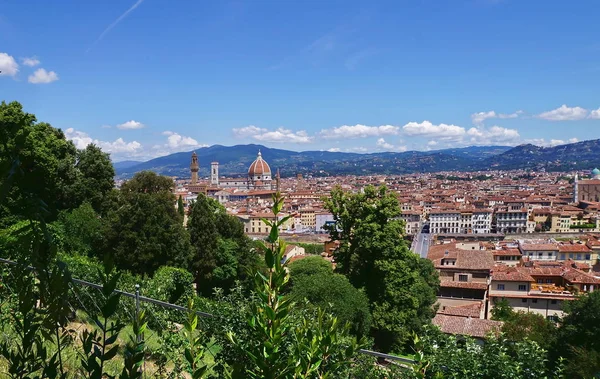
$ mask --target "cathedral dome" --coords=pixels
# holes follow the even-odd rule
[[[592,177],[592,178],[596,179],[600,178],[600,170],[598,168],[594,168],[591,173]]]
[[[259,150],[257,159],[251,164],[248,171],[248,175],[252,177],[255,176],[266,175],[270,176],[271,174],[271,170],[269,166],[265,160],[263,160],[262,156],[260,151]]]

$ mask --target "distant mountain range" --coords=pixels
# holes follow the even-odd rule
[[[321,151],[310,151],[298,152],[271,148],[254,144],[230,146],[215,145],[197,149],[200,166],[200,176],[209,176],[210,162],[219,161],[220,175],[235,176],[245,176],[250,163],[256,158],[259,149],[274,173],[279,168],[283,177],[300,173],[320,176],[346,174],[366,175],[373,174],[402,174],[419,172],[464,171],[527,169],[554,171],[564,171],[576,169],[589,169],[600,165],[600,139],[552,147],[541,147],[529,144],[514,147],[500,146],[476,146],[429,151],[411,151],[399,153],[390,152],[365,154]],[[177,153],[143,162],[128,161],[115,163],[115,169],[118,177],[125,178],[143,170],[151,170],[164,175],[184,177],[189,177],[190,152]]]

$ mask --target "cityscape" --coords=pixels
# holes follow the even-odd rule
[[[600,2],[492,0],[316,1],[238,0],[171,2],[152,0],[32,2],[8,0],[0,8],[0,379],[501,379],[600,379],[600,42]]]

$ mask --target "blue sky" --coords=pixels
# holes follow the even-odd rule
[[[114,160],[145,159],[178,151],[189,151],[202,145],[256,143],[293,150],[378,151],[428,150],[454,146],[531,143],[550,145],[600,138],[600,1],[504,0],[339,1],[335,0],[170,1],[162,0],[54,1],[0,0],[0,100],[19,100],[29,112],[63,130],[80,148],[93,141],[112,153]]]

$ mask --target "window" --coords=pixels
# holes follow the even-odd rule
[[[460,282],[467,282],[468,280],[468,276],[464,274],[460,274],[458,277]]]
[[[581,260],[581,254],[577,254],[577,258],[575,259],[580,260]]]
[[[538,301],[538,299],[532,299],[532,303],[537,303]]]
[[[546,284],[551,284],[553,282],[552,279],[546,279]]]
[[[565,260],[565,254],[561,254],[561,258],[559,259],[564,260]]]
[[[523,303],[527,303],[527,299],[525,298],[523,298],[522,301]]]
[[[543,284],[544,280],[543,282],[543,279],[537,279],[537,283],[539,284]]]
[[[585,260],[590,260],[591,258],[590,254],[586,254],[585,256]]]
[[[505,288],[504,284],[497,284],[497,290],[504,290]]]
[[[557,301],[558,300],[555,299],[551,300],[551,304],[555,305],[556,303],[557,305]]]
[[[526,287],[528,286],[524,285],[519,285],[518,288],[519,291],[526,291],[527,288]]]

